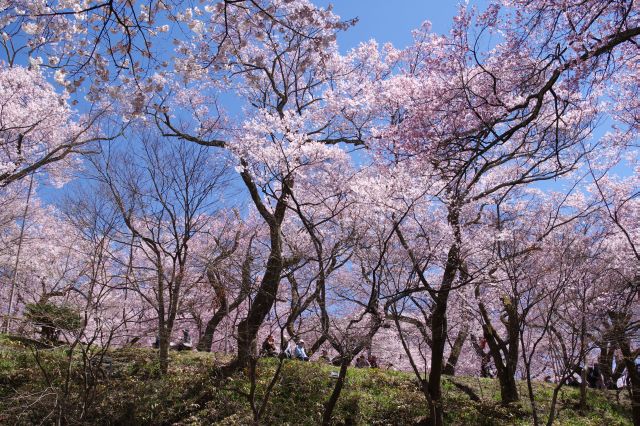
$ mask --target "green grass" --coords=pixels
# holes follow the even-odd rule
[[[41,363],[50,380],[34,362],[32,351],[25,346],[0,336],[0,424],[28,425],[41,422],[54,411],[56,399],[66,401],[64,407],[68,422],[76,424],[115,424],[246,425],[252,422],[252,412],[246,396],[251,385],[242,371],[224,380],[219,377],[219,368],[231,359],[228,355],[201,353],[172,353],[169,375],[160,379],[155,351],[143,347],[109,351],[113,366],[110,377],[98,379],[88,395],[82,386],[81,364],[78,359],[73,360],[70,392],[64,396],[65,348],[42,351]],[[346,383],[334,414],[334,424],[353,425],[403,425],[420,424],[427,416],[426,402],[412,373],[349,368]],[[324,402],[328,399],[335,382],[329,375],[338,368],[323,364],[286,361],[280,378],[270,398],[262,423],[284,425],[317,425],[321,420]],[[495,380],[456,376],[454,380],[471,388],[482,400],[474,402],[446,378],[443,383],[446,423],[453,425],[531,425],[531,410],[527,402],[526,383],[520,383],[522,401],[517,407],[504,407],[499,404],[499,387]],[[565,388],[559,398],[559,409],[556,425],[631,425],[629,404],[622,393],[618,404],[614,392],[588,391],[589,409],[583,413],[576,411],[579,389]],[[259,363],[257,371],[257,395],[260,400],[277,367],[277,359],[266,359]],[[536,400],[541,418],[546,420],[552,389],[549,384],[535,383]],[[52,423],[51,416],[43,424]],[[81,409],[87,401],[86,410]]]

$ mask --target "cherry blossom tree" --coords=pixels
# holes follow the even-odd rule
[[[18,66],[8,68],[2,67],[0,71],[0,186],[4,186],[21,179],[41,169],[47,172],[50,179],[59,185],[65,181],[65,168],[71,167],[76,160],[71,154],[86,152],[86,145],[99,139],[93,126],[99,117],[75,119],[75,115],[67,103],[67,98],[58,94],[39,72]]]

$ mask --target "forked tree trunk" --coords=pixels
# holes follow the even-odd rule
[[[236,363],[236,367],[241,368],[247,366],[253,353],[258,332],[261,325],[274,304],[280,280],[280,276],[283,268],[283,262],[281,252],[282,249],[280,231],[280,227],[278,226],[271,230],[271,246],[270,255],[267,263],[266,270],[257,293],[250,307],[246,317],[238,324],[238,350]]]
[[[444,350],[447,338],[447,321],[446,317],[447,311],[448,297],[458,271],[460,267],[459,252],[459,235],[457,241],[450,247],[447,258],[447,263],[443,275],[442,282],[435,301],[435,307],[432,316],[431,324],[432,352],[428,388],[434,413],[433,417],[430,421],[432,426],[442,426],[444,421],[444,415],[441,384],[444,361]],[[454,227],[458,225],[457,213],[450,218]]]
[[[270,252],[267,262],[265,271],[257,293],[250,306],[246,317],[239,323],[237,340],[238,348],[237,358],[232,367],[239,368],[247,367],[256,345],[256,340],[259,329],[274,304],[284,265],[282,254],[282,245],[281,226],[288,206],[287,199],[291,194],[293,183],[292,177],[283,180],[282,192],[272,213],[263,203],[256,185],[248,172],[244,171],[241,176],[257,209],[269,227],[270,235]],[[247,164],[242,161],[243,167]]]

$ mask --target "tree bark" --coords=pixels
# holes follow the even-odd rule
[[[256,345],[256,339],[258,331],[268,313],[274,304],[283,269],[281,225],[284,219],[288,204],[286,199],[292,194],[293,182],[292,178],[284,178],[282,184],[282,192],[276,203],[273,213],[263,204],[256,185],[248,172],[244,171],[241,176],[258,211],[269,227],[270,233],[270,253],[267,261],[266,268],[257,293],[250,307],[246,317],[239,323],[237,340],[238,346],[237,358],[232,367],[239,368],[247,367]],[[243,160],[241,164],[246,165]]]
[[[335,408],[337,402],[340,396],[342,388],[343,388],[346,376],[351,359],[350,357],[344,358],[343,356],[342,360],[339,375],[338,377],[332,393],[329,399],[325,405],[325,409],[323,413],[322,424],[323,426],[327,426],[331,424],[332,415]]]
[[[494,362],[501,392],[501,401],[504,405],[519,401],[519,396],[515,376],[517,365],[519,350],[519,344],[518,340],[519,332],[519,317],[515,305],[515,301],[509,299],[505,296],[503,302],[506,312],[506,319],[505,323],[507,330],[507,335],[506,342],[498,335],[492,324],[491,319],[483,303],[479,301],[479,307],[483,321],[483,333],[489,347],[489,352]],[[478,295],[478,289],[475,294]]]
[[[446,315],[447,311],[448,297],[459,267],[459,241],[455,241],[449,249],[445,270],[443,274],[442,283],[435,299],[436,304],[433,313],[431,323],[432,353],[428,389],[434,409],[434,418],[431,419],[431,426],[443,426],[443,411],[441,383],[442,378],[444,355],[444,349],[447,338],[447,322]],[[457,214],[453,224],[457,227]]]
[[[455,376],[455,369],[460,355],[465,341],[468,335],[469,328],[466,324],[459,332],[453,345],[445,366],[443,370],[443,374],[448,375]]]
[[[256,339],[258,331],[268,313],[274,304],[283,268],[282,251],[282,243],[279,224],[273,224],[270,231],[271,243],[270,254],[266,266],[266,270],[257,293],[249,309],[247,316],[238,324],[238,351],[236,363],[237,367],[241,368],[247,365],[253,353],[253,349],[256,345]]]
[[[160,329],[159,342],[159,363],[160,371],[161,375],[166,375],[168,370],[168,356],[170,344],[169,334],[165,327]]]
[[[212,347],[213,342],[213,338],[215,331],[222,320],[227,316],[226,306],[224,310],[222,306],[212,317],[207,323],[204,333],[197,346],[197,350],[203,352],[210,352]]]
[[[635,361],[638,355],[638,351],[632,352],[628,339],[625,339],[620,342],[620,347],[629,378],[631,390],[632,413],[633,421],[635,426],[640,426],[640,376]]]

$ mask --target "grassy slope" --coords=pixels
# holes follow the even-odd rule
[[[110,379],[99,381],[85,423],[108,424],[200,424],[245,425],[251,422],[251,410],[244,393],[249,392],[249,382],[242,373],[234,376],[222,383],[215,376],[216,367],[226,360],[214,354],[194,353],[172,353],[171,372],[164,380],[158,379],[154,350],[136,348],[111,352],[113,367]],[[336,424],[415,424],[426,418],[426,403],[412,375],[402,372],[350,369],[335,415]],[[51,386],[47,386],[30,350],[0,336],[0,424],[30,424],[40,422],[52,409],[56,397],[60,395],[61,384],[58,378],[63,370],[64,350],[45,351],[41,359],[51,378]],[[322,364],[287,361],[272,395],[263,420],[264,424],[314,425],[319,423],[323,407],[334,383],[329,373],[338,369]],[[472,387],[481,399],[479,403],[473,402],[446,378],[444,383],[447,424],[473,425],[514,424],[531,424],[530,410],[526,402],[519,408],[504,408],[499,405],[499,390],[495,380],[457,377],[456,381]],[[631,425],[628,401],[623,392],[617,404],[614,392],[589,391],[589,412],[579,414],[574,408],[578,398],[578,389],[565,389],[560,398],[560,410],[556,425]],[[78,386],[80,377],[74,374],[70,402],[66,410],[69,419],[80,419],[83,394]],[[270,359],[259,363],[257,394],[261,396],[276,367],[277,361]],[[536,396],[541,413],[547,411],[552,388],[541,383],[536,385]],[[524,381],[521,385],[521,395],[527,399]]]

